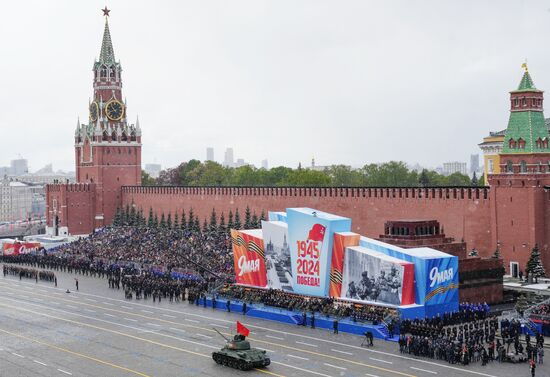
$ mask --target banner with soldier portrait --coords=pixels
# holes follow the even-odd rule
[[[350,300],[365,302],[375,302],[394,305],[405,305],[414,304],[414,264],[359,246],[345,248],[343,275],[340,298]]]

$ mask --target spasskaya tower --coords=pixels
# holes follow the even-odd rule
[[[86,234],[96,228],[111,224],[117,208],[122,205],[121,186],[141,186],[141,129],[137,118],[135,124],[128,124],[127,105],[122,93],[122,68],[120,62],[116,60],[109,27],[108,19],[110,11],[106,7],[103,11],[105,18],[105,24],[99,59],[93,63],[93,97],[88,106],[88,120],[85,124],[78,122],[74,135],[76,175],[77,184],[56,184],[47,186],[47,222],[49,234]]]

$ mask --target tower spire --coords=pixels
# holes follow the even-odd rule
[[[115,63],[115,58],[113,46],[109,28],[108,19],[110,10],[105,7],[103,10],[105,18],[105,25],[100,54],[99,61],[100,63],[104,63],[110,65]]]

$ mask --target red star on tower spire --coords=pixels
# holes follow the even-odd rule
[[[110,11],[107,7],[106,5],[104,9],[102,9],[103,13],[104,16],[109,17],[109,13]]]

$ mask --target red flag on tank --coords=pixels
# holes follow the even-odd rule
[[[325,233],[326,227],[321,224],[316,223],[318,224],[314,224],[308,235],[308,240],[319,241],[323,241]]]
[[[246,337],[248,336],[250,332],[248,328],[243,325],[238,321],[237,322],[237,333],[238,333]]]

